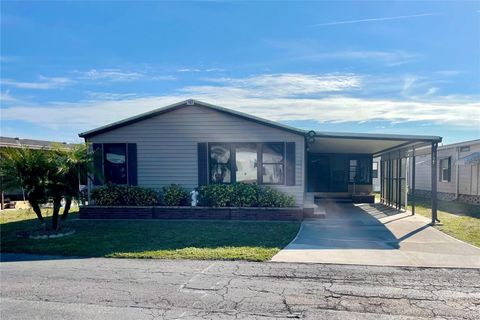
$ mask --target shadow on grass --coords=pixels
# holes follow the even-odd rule
[[[61,238],[49,239],[18,239],[15,234],[20,231],[32,231],[38,228],[38,222],[34,219],[2,223],[1,228],[2,252],[10,252],[89,257],[169,258],[216,259],[234,260],[239,259],[259,261],[267,260],[292,240],[300,227],[298,222],[223,221],[184,221],[162,220],[114,220],[106,221],[70,219],[64,225],[77,230],[74,235]]]
[[[456,201],[450,201],[438,200],[438,210],[455,215],[462,216],[469,216],[475,218],[480,218],[480,205],[475,205],[469,204]],[[416,206],[422,207],[426,209],[431,209],[431,198],[427,198],[416,196],[415,199]],[[410,204],[412,203],[411,197],[409,200]]]

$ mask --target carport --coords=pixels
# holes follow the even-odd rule
[[[307,133],[306,154],[307,161],[306,178],[307,182],[306,193],[315,196],[371,194],[372,190],[372,162],[375,157],[381,157],[379,176],[381,183],[381,203],[397,209],[407,209],[408,201],[408,194],[415,196],[415,153],[417,149],[431,147],[431,164],[432,172],[431,176],[432,204],[432,225],[437,221],[437,172],[436,168],[438,143],[443,139],[438,136],[346,133],[317,132],[311,131]],[[415,214],[415,204],[414,197],[412,197],[412,214]],[[411,166],[411,172],[408,171]]]

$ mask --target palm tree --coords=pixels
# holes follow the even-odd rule
[[[27,192],[29,202],[41,223],[45,221],[41,212],[40,203],[48,196],[53,199],[52,230],[57,230],[59,226],[58,221],[61,204],[61,200],[65,198],[65,205],[62,216],[62,221],[66,220],[74,198],[79,199],[79,188],[81,177],[86,176],[88,172],[92,172],[93,162],[93,155],[87,153],[87,145],[77,145],[67,149],[63,145],[55,146],[53,150],[35,150],[24,148],[6,148],[1,151],[0,176],[7,177],[6,181],[23,187]]]
[[[79,188],[82,178],[87,176],[88,173],[93,171],[93,155],[88,153],[88,147],[84,144],[80,144],[74,146],[69,149],[61,148],[56,148],[52,154],[50,161],[57,170],[53,171],[50,176],[50,193],[54,201],[53,224],[55,229],[57,224],[61,198],[65,198],[65,204],[61,220],[65,221],[68,215],[73,199],[79,200],[80,196],[80,192]]]
[[[7,178],[4,180],[13,185],[15,184],[23,187],[27,193],[27,198],[32,208],[40,221],[43,225],[44,219],[41,212],[40,203],[44,199],[47,175],[50,169],[47,152],[46,150],[35,150],[24,148],[5,148],[0,151],[1,162],[0,160],[0,175]]]

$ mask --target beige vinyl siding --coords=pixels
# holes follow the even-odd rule
[[[470,145],[470,151],[457,153],[457,147],[447,147],[444,148],[440,147],[437,154],[438,158],[437,175],[439,174],[439,168],[440,160],[446,158],[451,157],[451,178],[450,182],[444,182],[440,181],[440,177],[437,177],[437,186],[438,192],[451,193],[456,194],[457,165],[456,164],[457,160],[476,152],[480,152],[480,143],[475,143]],[[480,176],[479,164],[472,164],[458,165],[459,173],[459,194],[476,195],[480,194],[479,182],[480,180]],[[416,157],[416,189],[431,191],[431,158],[430,153],[426,155],[420,155]]]
[[[137,143],[138,185],[158,189],[171,184],[180,184],[186,188],[192,189],[198,186],[197,142],[296,142],[296,157],[295,186],[275,186],[273,187],[295,196],[297,205],[303,205],[304,189],[303,185],[304,177],[304,137],[299,135],[251,121],[243,119],[201,106],[188,106],[147,119],[91,137],[88,141],[94,143]]]

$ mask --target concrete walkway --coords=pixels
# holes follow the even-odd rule
[[[480,249],[453,238],[428,225],[429,220],[420,216],[415,216],[386,207],[380,204],[368,205],[360,205],[331,203],[323,206],[326,212],[326,219],[310,219],[304,220],[298,235],[289,245],[272,258],[272,261],[283,262],[328,263],[391,266],[449,267],[468,268],[480,268]]]

